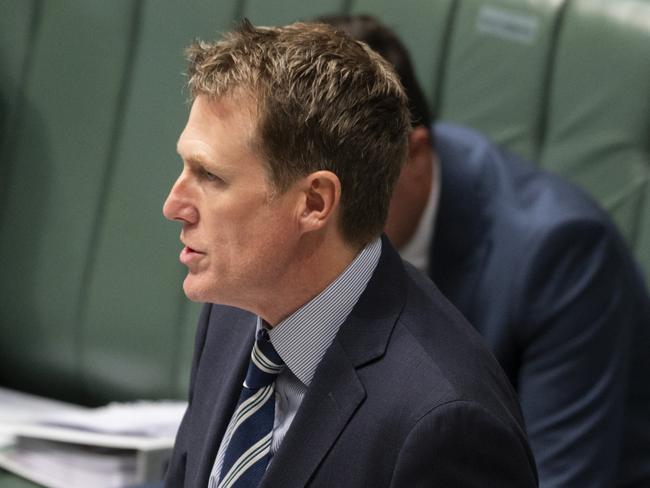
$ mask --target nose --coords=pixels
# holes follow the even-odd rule
[[[198,220],[198,212],[196,207],[192,202],[183,173],[179,177],[172,187],[168,196],[163,206],[163,214],[169,221],[179,221],[185,224],[195,224]]]

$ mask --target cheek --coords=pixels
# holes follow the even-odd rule
[[[248,268],[263,260],[273,259],[275,253],[279,259],[286,252],[285,248],[290,247],[297,230],[297,222],[291,208],[285,203],[278,202],[270,204],[258,197],[244,205],[229,208],[221,207],[219,212],[212,212],[209,233],[214,255],[213,267]]]
[[[258,247],[261,253],[270,254],[272,259],[276,255],[278,259],[290,250],[297,234],[297,226],[291,215],[285,211],[277,211],[272,209],[266,212],[261,212],[256,222],[252,231],[256,247]]]

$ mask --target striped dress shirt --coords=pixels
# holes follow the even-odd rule
[[[271,448],[271,453],[275,455],[291,424],[314,375],[316,369],[340,328],[365,289],[377,265],[381,252],[381,239],[377,238],[363,249],[345,270],[318,295],[269,331],[269,336],[272,344],[287,366],[276,380],[276,406]],[[222,440],[209,481],[209,488],[217,488],[226,449],[232,437],[232,419]],[[266,325],[259,316],[257,324],[258,329]]]

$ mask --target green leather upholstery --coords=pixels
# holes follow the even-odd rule
[[[7,98],[7,102],[17,95],[17,90],[26,59],[30,42],[31,26],[36,10],[36,0],[18,2],[7,0],[0,0],[0,7],[3,13],[0,17],[0,54],[3,68],[0,80],[0,86],[3,91],[3,95]]]
[[[344,0],[320,0],[317,2],[311,2],[303,0],[276,0],[272,1],[264,0],[247,0],[243,2],[243,9],[242,14],[256,24],[267,25],[282,25],[300,20],[305,21],[311,20],[318,15],[332,13],[342,13],[347,2]]]
[[[351,12],[355,14],[369,14],[382,19],[384,23],[397,33],[411,54],[417,77],[434,112],[438,104],[439,77],[442,72],[441,68],[446,50],[446,44],[455,4],[454,0],[410,0],[406,9],[406,4],[392,0],[353,0]]]
[[[0,151],[10,138],[10,133],[16,117],[21,100],[19,87],[25,74],[25,69],[28,64],[29,47],[32,40],[32,25],[36,10],[36,1],[17,2],[8,0],[0,0],[0,11],[4,13],[0,18],[0,65],[2,69],[0,73]],[[4,172],[9,165],[0,165],[0,205],[6,176]]]
[[[650,163],[650,2],[633,0],[576,0],[570,4],[563,21],[563,28],[559,37],[550,93],[548,127],[541,160],[543,166],[566,176],[590,191],[613,216],[630,244],[636,247],[640,258],[645,253],[646,269],[648,269],[648,243],[638,240],[640,235],[648,232],[650,217],[640,211],[648,194]]]
[[[500,143],[585,187],[613,214],[650,278],[650,0],[413,0],[406,3],[384,0],[269,1],[265,0],[143,0],[70,0],[64,3],[33,0],[0,0],[0,196],[0,385],[90,405],[116,400],[185,396],[198,306],[185,300],[181,287],[185,269],[177,261],[179,227],[164,221],[160,207],[181,166],[174,145],[187,116],[183,50],[194,37],[213,38],[243,15],[260,24],[279,24],[329,13],[371,13],[399,32],[413,56],[419,78],[440,119],[454,121],[480,129]],[[34,486],[0,472],[0,487]]]
[[[97,209],[100,205],[105,172],[112,146],[117,110],[127,54],[133,4],[127,0],[111,2],[77,0],[66,3],[66,9],[52,2],[44,2],[31,58],[30,75],[23,85],[24,102],[16,130],[5,159],[8,164],[8,185],[0,220],[0,257],[3,277],[0,281],[0,307],[2,311],[0,356],[11,368],[0,368],[3,383],[17,385],[60,397],[81,400],[79,388],[80,372],[78,343],[82,333],[78,315],[82,306],[88,257]]]
[[[526,1],[518,0],[462,0],[453,19],[453,27],[443,77],[440,118],[476,128],[525,157],[535,159],[538,155],[548,71],[553,45],[554,35],[562,5],[561,0]]]

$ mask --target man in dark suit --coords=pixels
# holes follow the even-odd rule
[[[205,305],[199,324],[191,376],[189,404],[178,434],[166,480],[169,487],[337,487],[376,486],[533,487],[538,482],[513,389],[475,331],[425,276],[403,263],[386,239],[380,239],[394,183],[406,158],[410,116],[405,95],[391,67],[371,50],[323,25],[295,24],[282,28],[255,28],[247,22],[214,44],[198,43],[190,48],[189,86],[194,100],[188,122],[177,144],[184,166],[164,206],[165,217],[182,223],[180,260],[189,268],[183,286],[189,298],[219,305]]]
[[[404,258],[429,274],[441,291],[483,335],[519,394],[530,440],[539,471],[540,487],[586,486],[593,487],[650,486],[650,383],[644,375],[650,370],[650,307],[643,281],[627,249],[607,216],[580,190],[498,148],[474,130],[438,122],[431,132],[429,111],[404,47],[393,33],[369,16],[324,18],[369,45],[396,66],[408,96],[415,124],[410,140],[409,160],[396,186],[385,230]]]

